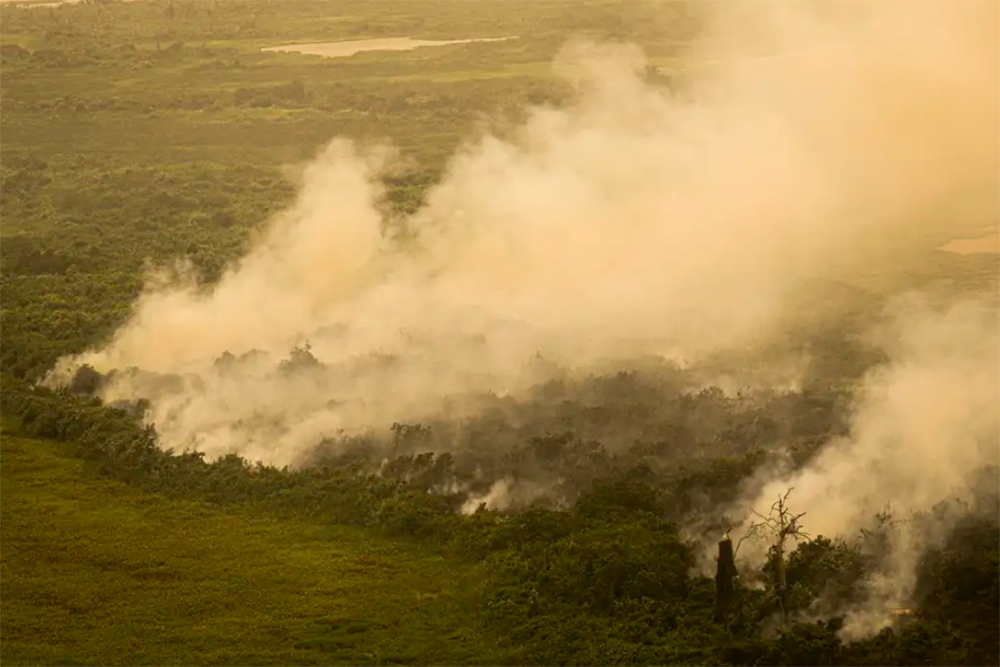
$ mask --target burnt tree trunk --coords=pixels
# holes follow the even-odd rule
[[[734,551],[732,542],[728,537],[719,542],[718,547],[716,582],[716,618],[720,621],[724,620],[731,607],[735,593],[733,581],[738,575],[734,559]]]

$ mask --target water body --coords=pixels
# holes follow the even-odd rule
[[[1,3],[9,7],[29,9],[51,7],[57,7],[61,5],[69,5],[81,3],[83,0],[59,0],[43,2],[25,2],[21,0],[0,0]]]
[[[967,238],[955,239],[937,248],[940,250],[950,252],[962,255],[977,254],[1000,254],[1000,232],[994,230],[986,235],[976,238]]]
[[[399,38],[386,38],[316,43],[294,44],[263,48],[262,51],[271,52],[288,52],[332,58],[341,57],[348,57],[364,51],[403,51],[428,46],[440,46],[461,43],[502,41],[516,38],[512,37],[445,40],[420,40],[407,37]]]
[[[84,0],[48,0],[40,2],[33,0],[0,0],[0,4],[8,8],[21,8],[26,9],[49,8],[58,7],[64,5],[75,5],[84,2]],[[116,0],[120,2],[132,2],[136,0]]]

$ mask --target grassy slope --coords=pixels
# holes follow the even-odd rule
[[[249,512],[234,514],[196,503],[164,499],[91,476],[80,461],[68,457],[59,444],[16,437],[8,432],[2,436],[2,521],[0,525],[0,567],[2,590],[0,657],[4,664],[262,664],[494,663],[501,658],[495,643],[481,633],[468,613],[474,582],[469,571],[429,552],[352,529],[281,520]]]

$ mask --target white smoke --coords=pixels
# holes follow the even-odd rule
[[[806,512],[800,523],[810,535],[851,538],[890,503],[895,515],[906,517],[952,500],[972,502],[971,484],[977,470],[1000,463],[1000,329],[996,304],[965,300],[942,309],[914,297],[899,304],[878,337],[889,353],[890,362],[871,371],[859,390],[850,435],[827,444],[809,464],[793,472],[762,470],[763,486],[755,479],[755,493],[736,504],[765,513],[777,497],[794,488],[789,500],[792,513]],[[925,528],[918,533],[905,521],[892,530],[888,561],[868,586],[866,601],[848,610],[843,633],[848,640],[872,634],[894,622],[893,610],[912,602],[920,554],[944,538],[951,521],[943,521],[938,531],[930,535]],[[740,555],[761,563],[768,544],[763,541],[744,543]]]
[[[703,64],[681,95],[644,82],[645,58],[636,46],[571,42],[555,64],[576,86],[577,97],[563,108],[534,108],[521,128],[503,137],[486,135],[461,147],[419,211],[403,222],[413,239],[394,238],[378,178],[397,163],[393,149],[333,140],[303,172],[297,202],[274,220],[260,241],[207,292],[184,280],[151,282],[130,319],[105,347],[61,362],[49,382],[62,382],[84,362],[102,371],[135,367],[175,378],[119,372],[104,390],[105,400],[145,398],[164,447],[201,449],[210,458],[233,452],[277,465],[295,463],[322,438],[473,408],[463,397],[486,391],[518,393],[549,377],[551,363],[581,371],[646,353],[690,360],[778,340],[788,301],[812,278],[847,278],[858,266],[901,271],[903,257],[1000,219],[1000,70],[997,3],[704,3],[709,28],[688,55]],[[997,329],[995,312],[981,306],[956,306],[942,314],[923,307],[909,309],[883,337],[892,363],[870,374],[862,388],[850,438],[830,443],[807,468],[787,475],[764,470],[765,488],[746,503],[766,506],[790,485],[813,533],[847,535],[890,498],[911,508],[925,507],[963,488],[967,473],[997,454]],[[274,364],[308,339],[321,364],[277,371]],[[912,565],[904,564],[883,597],[901,601],[912,587]],[[500,507],[511,490],[500,482],[481,501]],[[261,351],[233,364],[213,364],[225,351],[238,356]],[[777,364],[794,369],[798,357]]]
[[[168,446],[195,446],[213,456],[229,452],[286,464],[326,433],[365,428],[439,409],[445,396],[504,387],[514,392],[538,379],[523,364],[533,354],[577,367],[626,355],[680,350],[686,358],[759,341],[773,333],[784,298],[810,277],[832,275],[858,260],[886,263],[928,234],[927,212],[940,216],[937,232],[958,220],[997,218],[997,83],[995,7],[986,3],[890,5],[886,3],[856,7],[835,16],[807,5],[769,6],[733,23],[723,11],[693,55],[726,57],[681,98],[643,82],[644,57],[636,47],[573,43],[557,62],[578,87],[578,99],[564,109],[536,108],[519,132],[504,140],[489,135],[462,148],[425,205],[407,224],[418,234],[415,245],[396,244],[383,230],[378,177],[395,159],[389,148],[362,149],[335,139],[304,172],[296,205],[276,218],[262,241],[206,294],[185,283],[151,286],[109,346],[61,363],[56,378],[76,364],[190,375],[180,386],[153,392],[150,416]],[[226,350],[238,355],[255,348],[279,356],[308,337],[318,358],[337,371],[284,378],[220,374],[210,364]],[[125,378],[106,389],[108,399],[137,397],[141,388]],[[395,359],[391,364],[355,363],[372,354]],[[738,58],[765,51],[767,60]]]

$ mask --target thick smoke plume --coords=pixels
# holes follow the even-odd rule
[[[175,383],[143,387],[124,375],[106,390],[107,398],[150,397],[151,415],[167,445],[287,463],[323,435],[372,427],[442,409],[444,397],[478,391],[517,391],[540,378],[525,362],[533,355],[574,367],[650,352],[686,358],[761,341],[774,334],[784,299],[809,278],[834,275],[861,261],[890,266],[906,249],[960,221],[976,229],[997,218],[998,112],[996,5],[989,3],[853,5],[835,12],[808,5],[724,5],[691,55],[715,63],[678,95],[643,82],[644,57],[633,47],[573,43],[556,63],[578,85],[579,98],[565,109],[538,108],[512,138],[482,137],[461,149],[423,208],[407,222],[417,241],[396,244],[381,213],[378,177],[395,160],[391,149],[363,149],[335,139],[304,172],[296,205],[276,219],[262,240],[207,294],[184,282],[152,283],[110,345],[60,365],[88,363],[100,370],[130,367],[184,377]],[[307,338],[328,370],[264,378],[253,363],[226,372],[212,362],[222,354],[259,350],[279,357]]]
[[[922,512],[957,501],[963,508],[976,506],[973,484],[977,471],[1000,462],[1000,330],[995,304],[966,301],[941,309],[911,297],[896,307],[888,324],[878,333],[892,361],[871,371],[858,391],[850,435],[827,444],[809,464],[795,471],[762,470],[753,493],[739,503],[765,513],[775,499],[794,488],[788,499],[794,513],[807,512],[800,522],[810,534],[851,538],[862,527],[869,527],[888,504],[898,523],[889,535],[890,545],[881,573],[868,585],[864,602],[849,609],[842,633],[850,639],[870,634],[892,623],[891,609],[905,607],[913,598],[920,555],[925,549],[943,542],[955,518],[954,512],[915,524],[907,520]],[[767,542],[750,542],[741,551],[743,556],[762,561]]]
[[[793,316],[788,307],[815,278],[849,279],[856,269],[901,270],[912,254],[1000,219],[1000,71],[997,4],[985,2],[703,4],[706,30],[687,55],[696,66],[674,90],[647,82],[643,52],[632,46],[573,42],[554,63],[578,91],[567,106],[534,108],[516,132],[483,135],[461,147],[420,211],[401,222],[386,214],[379,177],[398,166],[394,150],[333,140],[303,172],[296,204],[276,218],[258,243],[208,291],[177,275],[151,281],[129,320],[106,347],[61,362],[50,381],[61,382],[81,363],[103,371],[136,367],[145,373],[117,372],[103,390],[105,400],[145,398],[164,446],[294,465],[321,439],[434,416],[454,419],[475,410],[477,395],[519,393],[558,374],[613,368],[617,360],[651,355],[686,363],[724,352],[774,345]],[[925,507],[962,490],[967,473],[995,458],[997,421],[997,324],[990,308],[962,307],[941,313],[920,307],[897,314],[882,341],[890,361],[863,381],[850,436],[831,443],[809,466],[795,472],[766,470],[744,504],[767,508],[777,491],[795,486],[794,501],[814,534],[848,535],[891,498],[905,510]],[[884,586],[884,596],[901,601],[912,586],[913,567]],[[494,486],[484,500],[507,494],[507,481]]]

